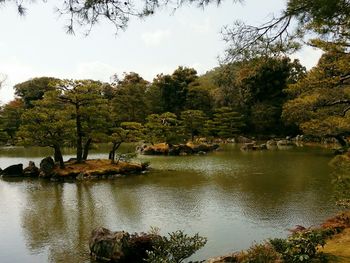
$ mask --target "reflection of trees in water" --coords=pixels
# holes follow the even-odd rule
[[[207,165],[210,172],[200,170],[152,171],[147,175],[127,177],[113,181],[81,182],[60,184],[40,181],[35,182],[36,189],[27,188],[27,205],[22,212],[22,223],[28,248],[35,252],[48,250],[50,260],[54,262],[80,262],[88,260],[88,239],[92,229],[100,224],[114,230],[145,231],[150,226],[159,226],[165,231],[172,231],[174,227],[187,229],[188,225],[193,226],[195,231],[203,231],[208,228],[208,224],[215,224],[209,227],[229,231],[230,226],[215,225],[218,219],[224,225],[230,220],[250,220],[258,222],[275,220],[279,224],[297,216],[305,217],[317,221],[322,213],[319,209],[330,203],[331,190],[330,179],[326,165],[320,165],[323,161],[296,155],[267,159],[266,155],[273,154],[266,151],[265,155],[252,154],[231,156],[220,153],[209,159],[201,159],[196,167]],[[324,208],[325,213],[329,213],[329,208]],[[201,222],[206,226],[199,226]],[[241,166],[236,166],[236,161]]]
[[[227,174],[218,174],[212,177],[214,181],[221,191],[218,192],[218,206],[227,208],[231,206],[228,200],[231,200],[233,206],[238,206],[248,218],[255,221],[266,220],[276,220],[280,225],[281,221],[286,223],[296,220],[307,222],[317,222],[325,216],[329,216],[329,210],[332,205],[331,198],[332,192],[330,170],[328,169],[326,159],[323,164],[316,158],[305,158],[305,155],[283,155],[278,158],[267,158],[258,153],[254,157],[254,153],[246,157],[245,161],[250,163],[250,167],[243,172]],[[231,196],[226,194],[231,192]]]
[[[100,216],[104,212],[97,208],[90,192],[90,186],[85,184],[62,184],[42,182],[38,182],[38,188],[26,192],[27,194],[27,204],[22,214],[22,226],[24,230],[26,242],[29,249],[35,252],[43,251],[47,248],[50,261],[55,262],[81,262],[85,259],[89,259],[88,250],[88,241],[89,235],[96,222],[103,223],[103,215],[96,219],[97,212]]]

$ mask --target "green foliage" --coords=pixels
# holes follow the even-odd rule
[[[265,263],[280,262],[281,258],[280,254],[276,252],[276,250],[269,243],[266,243],[262,244],[256,244],[250,247],[244,254],[240,256],[240,262],[245,263]]]
[[[203,112],[199,110],[189,110],[181,112],[181,117],[182,123],[184,130],[185,133],[188,134],[192,141],[194,140],[194,136],[197,135],[201,135],[203,134],[204,124],[207,118]]]
[[[330,1],[322,0],[288,0],[285,8],[279,16],[273,18],[259,26],[247,25],[239,21],[235,22],[233,28],[225,28],[223,32],[225,40],[229,46],[226,51],[225,59],[232,61],[248,60],[252,58],[292,53],[299,49],[302,45],[308,42],[313,43],[312,38],[310,42],[310,36],[316,37],[320,40],[328,43],[332,43],[344,48],[348,48],[350,43],[350,36],[349,32],[350,24],[350,7],[347,0],[334,0]]]
[[[70,111],[70,115],[74,117],[76,125],[76,132],[75,145],[77,149],[77,161],[80,162],[87,159],[90,144],[92,143],[93,139],[103,139],[105,133],[109,123],[109,110],[107,101],[103,96],[103,86],[100,82],[89,80],[64,80],[57,83],[57,88],[60,92],[58,99],[61,103],[65,104]]]
[[[282,254],[283,253],[286,251],[288,246],[287,241],[286,239],[279,238],[275,238],[273,239],[269,239],[269,242],[277,252]]]
[[[24,105],[22,100],[20,99],[15,99],[7,104],[0,108],[0,131],[2,132],[2,136],[3,140],[9,139],[12,144],[15,143],[15,135],[19,128],[21,124],[21,118],[22,114],[24,111]]]
[[[149,115],[146,119],[147,121],[145,125],[145,137],[146,141],[152,143],[152,144],[160,142],[165,142],[169,144],[175,143],[181,139],[181,126],[179,125],[179,121],[174,113],[167,112],[160,115],[158,114],[153,114]]]
[[[213,99],[210,93],[206,88],[199,86],[192,86],[194,87],[189,87],[186,98],[186,102],[184,108],[188,110],[192,110],[194,109],[199,110],[203,112],[207,115],[211,115],[213,106]]]
[[[113,164],[116,156],[116,152],[122,143],[127,142],[133,142],[141,140],[143,136],[143,127],[140,123],[134,122],[122,122],[119,127],[115,127],[111,128],[112,133],[109,137],[109,140],[112,144],[112,148],[109,154],[109,160],[110,158]],[[119,155],[118,160],[119,162],[120,158],[124,157]]]
[[[42,99],[45,93],[45,92],[55,90],[55,84],[59,82],[59,79],[50,77],[42,77],[38,78],[34,78],[24,82],[15,85],[14,87],[15,91],[15,95],[20,97],[23,100],[25,108],[31,108],[34,106],[33,103],[34,101]]]
[[[318,229],[314,230],[309,230],[299,231],[294,233],[285,240],[281,239],[272,239],[269,241],[274,248],[277,252],[282,254],[283,258],[286,262],[310,262],[317,257],[317,250],[320,246],[324,246],[327,238],[334,234],[334,230],[324,229]]]
[[[323,54],[317,66],[310,70],[305,77],[288,87],[287,91],[292,98],[284,105],[282,117],[286,122],[298,125],[305,134],[323,137],[330,136],[338,138],[341,143],[343,143],[341,137],[350,134],[349,116],[348,112],[350,108],[350,100],[349,71],[350,55],[341,51],[334,49]]]
[[[63,161],[61,152],[61,148],[66,142],[72,138],[74,129],[74,120],[72,120],[66,106],[58,101],[59,91],[50,91],[45,93],[44,98],[35,102],[34,107],[25,111],[22,115],[22,123],[17,134],[18,139],[22,145],[48,146],[54,148],[55,152],[55,161],[59,161],[62,167],[63,165]]]
[[[349,208],[350,206],[350,190],[349,192],[350,186],[350,158],[349,154],[345,154],[343,155],[338,155],[331,160],[330,164],[333,169],[332,175],[333,177],[332,184],[334,188],[335,197],[337,201],[336,200],[338,206],[345,208]]]
[[[205,125],[206,134],[209,136],[217,136],[223,138],[231,138],[237,135],[241,131],[244,126],[243,119],[241,115],[228,107],[222,107],[217,109],[213,116],[213,120],[208,120]]]
[[[182,231],[180,230],[168,234],[170,237],[162,236],[157,240],[153,251],[148,251],[148,257],[145,261],[149,263],[181,263],[187,258],[194,254],[197,250],[201,249],[207,243],[207,238],[199,236],[198,233],[193,236],[189,236]]]
[[[161,74],[156,77],[153,81],[153,85],[158,92],[159,96],[159,100],[161,112],[171,112],[177,114],[184,110],[189,87],[197,85],[196,80],[198,79],[197,72],[192,68],[178,67],[173,73],[172,75],[165,75]]]
[[[148,114],[150,113],[149,108],[149,102],[145,99],[147,95],[147,90],[148,82],[142,78],[136,73],[132,72],[124,75],[124,79],[120,81],[115,85],[112,103],[112,107],[115,115],[116,115],[116,121],[121,122],[126,121],[130,121],[143,122]]]
[[[219,87],[215,95],[217,103],[222,106],[227,106],[233,108],[245,117],[244,121],[247,129],[250,133],[263,134],[278,134],[283,133],[284,129],[281,119],[282,106],[286,99],[286,95],[283,90],[286,88],[288,83],[293,83],[304,75],[305,69],[298,61],[291,61],[286,57],[265,57],[263,58],[253,59],[244,63],[238,62],[225,65],[220,68],[215,76],[215,81]]]

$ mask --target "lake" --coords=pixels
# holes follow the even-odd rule
[[[236,145],[225,145],[218,151],[202,156],[141,156],[142,161],[150,161],[152,169],[148,174],[110,180],[59,183],[42,180],[0,180],[0,263],[25,262],[89,262],[88,240],[93,227],[102,226],[115,230],[125,230],[131,232],[148,231],[151,226],[160,228],[162,234],[180,229],[190,234],[198,233],[208,238],[208,244],[191,259],[203,259],[247,248],[254,242],[258,242],[273,237],[285,237],[290,229],[297,225],[309,226],[318,224],[336,213],[337,209],[334,204],[331,171],[327,164],[333,156],[331,150],[315,147],[302,147],[284,150],[253,152],[242,152]],[[9,165],[19,163],[26,165],[33,159],[38,166],[41,159],[51,153],[50,149],[9,147],[0,149],[0,167],[3,169]],[[91,152],[91,158],[106,158],[108,149],[102,147]],[[72,150],[66,150],[65,159],[73,156]]]

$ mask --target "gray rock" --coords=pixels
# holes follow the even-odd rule
[[[279,140],[277,143],[278,150],[279,149],[283,150],[285,149],[289,149],[295,146],[295,145],[292,141],[288,140],[284,140],[286,139],[282,140]]]
[[[55,165],[54,160],[50,157],[45,157],[40,163],[40,170],[39,177],[48,178],[52,176]]]
[[[273,140],[268,140],[266,143],[266,145],[267,149],[272,150],[277,148],[277,143],[276,141],[272,139]]]
[[[239,148],[244,151],[254,150],[254,146],[255,148],[256,146],[255,142],[251,142],[249,143],[245,143]]]
[[[5,178],[6,177],[22,177],[23,175],[23,164],[15,164],[17,165],[12,165],[8,167],[1,171],[0,175]]]
[[[239,136],[239,138],[238,136],[236,142],[239,143],[250,143],[254,141],[248,138],[243,136]]]
[[[24,176],[29,177],[38,177],[40,172],[38,167],[36,167],[34,162],[32,161],[30,161],[28,167],[26,167],[23,171]]]
[[[155,235],[145,234],[136,234],[130,235],[128,232],[120,231],[113,232],[103,227],[100,227],[93,230],[89,242],[90,254],[94,260],[108,262],[124,263],[128,262],[139,263],[143,262],[147,255],[145,251],[152,251],[155,240],[159,237]]]

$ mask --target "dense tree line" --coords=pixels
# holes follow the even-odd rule
[[[201,76],[192,68],[179,67],[171,74],[159,74],[150,83],[134,72],[124,74],[123,78],[112,83],[103,83],[91,80],[63,80],[45,77],[32,79],[15,85],[16,99],[2,106],[0,112],[0,139],[2,143],[45,146],[49,146],[54,149],[56,161],[63,165],[61,150],[63,146],[74,146],[77,150],[77,162],[87,160],[90,147],[93,142],[110,142],[112,146],[110,156],[113,161],[117,150],[122,142],[141,140],[151,143],[165,142],[172,144],[201,137],[214,138],[232,138],[240,134],[246,134],[254,136],[275,136],[294,135],[301,132],[321,137],[330,136],[337,138],[340,143],[346,146],[350,129],[348,115],[349,107],[349,55],[340,47],[326,45],[324,54],[316,67],[307,72],[297,60],[292,61],[286,56],[259,57],[246,61],[235,62],[222,65]]]

